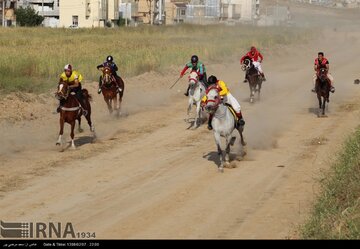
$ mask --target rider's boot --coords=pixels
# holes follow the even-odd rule
[[[243,82],[243,83],[247,83],[248,82],[247,75],[246,73],[244,81]]]
[[[264,73],[263,72],[261,73],[260,74],[262,78],[262,81],[266,81],[266,79]]]
[[[236,111],[236,115],[238,119],[237,126],[237,128],[241,126],[244,126],[245,124],[245,122],[242,115],[241,110],[238,114]]]
[[[102,93],[101,92],[102,81],[102,77],[100,75],[99,81],[98,90],[98,94]]]
[[[213,116],[212,114],[209,114],[208,123],[208,129],[211,130],[213,129],[212,124],[211,125]]]
[[[189,93],[190,85],[189,85],[185,93],[184,94],[185,96],[189,96]]]
[[[83,92],[79,93],[76,95],[79,102],[83,110],[83,115],[86,116],[87,116],[88,112],[87,108],[85,104],[85,102],[84,97],[82,93]]]
[[[330,85],[330,92],[333,93],[335,92],[335,88],[331,83]]]

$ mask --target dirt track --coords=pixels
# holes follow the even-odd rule
[[[186,80],[182,81],[171,91],[166,88],[174,81],[175,70],[169,75],[146,74],[127,81],[122,118],[116,119],[108,116],[104,102],[96,93],[96,83],[86,85],[94,97],[94,113],[93,117],[99,139],[92,144],[89,130],[84,121],[85,133],[76,135],[78,148],[60,153],[56,146],[58,116],[49,114],[55,107],[55,100],[47,106],[43,104],[34,104],[35,119],[17,122],[14,126],[2,122],[1,136],[3,140],[0,150],[0,218],[5,221],[53,221],[72,222],[77,231],[95,232],[98,238],[296,238],[296,226],[305,219],[317,186],[315,180],[321,170],[326,169],[347,135],[359,124],[360,105],[358,101],[360,94],[359,86],[353,84],[360,61],[360,33],[328,30],[323,33],[326,38],[323,45],[319,46],[323,38],[317,38],[309,45],[287,47],[282,51],[268,52],[263,65],[268,81],[264,83],[263,95],[261,101],[252,105],[248,103],[248,85],[241,83],[243,75],[237,62],[224,65],[209,65],[208,70],[227,82],[232,92],[240,101],[246,122],[245,137],[248,143],[246,157],[236,161],[235,154],[239,147],[233,148],[233,168],[226,169],[223,174],[217,172],[216,167],[218,160],[212,133],[207,130],[205,125],[196,130],[188,129],[189,124],[184,122],[187,100],[182,94],[186,86]],[[312,64],[318,50],[323,50],[331,63],[331,71],[335,79],[336,93],[331,96],[327,118],[316,118],[317,99],[311,91]],[[350,63],[344,53],[353,55]]]

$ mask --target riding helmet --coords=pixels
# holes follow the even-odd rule
[[[106,61],[108,62],[112,62],[113,60],[113,58],[110,54],[108,57],[107,55]]]
[[[66,64],[64,68],[64,70],[67,70],[72,71],[72,65],[70,64]]]
[[[208,84],[216,84],[217,80],[218,81],[216,77],[217,76],[211,75],[208,79]]]
[[[197,55],[193,55],[191,58],[191,62],[193,63],[197,63],[198,61],[198,56]]]

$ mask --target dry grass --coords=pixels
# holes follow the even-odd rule
[[[75,69],[82,73],[86,81],[95,81],[99,75],[95,65],[101,64],[108,54],[113,55],[119,67],[120,75],[127,77],[150,71],[165,71],[171,65],[181,66],[187,62],[192,54],[198,54],[201,60],[207,63],[220,62],[236,55],[238,59],[251,45],[255,45],[262,49],[297,42],[305,42],[308,32],[279,27],[265,28],[246,26],[237,26],[231,27],[219,25],[205,26],[180,25],[168,27],[155,27],[143,26],[135,28],[109,28],[79,29],[74,30],[68,29],[34,28],[0,28],[0,75],[0,92],[5,93],[13,91],[41,92],[55,85],[65,64],[70,63],[74,65]]]

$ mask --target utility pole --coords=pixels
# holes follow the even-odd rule
[[[128,26],[128,22],[127,18],[128,14],[128,0],[126,0],[125,7],[125,26],[127,27]]]
[[[3,0],[2,3],[2,26],[5,27],[5,0]]]

